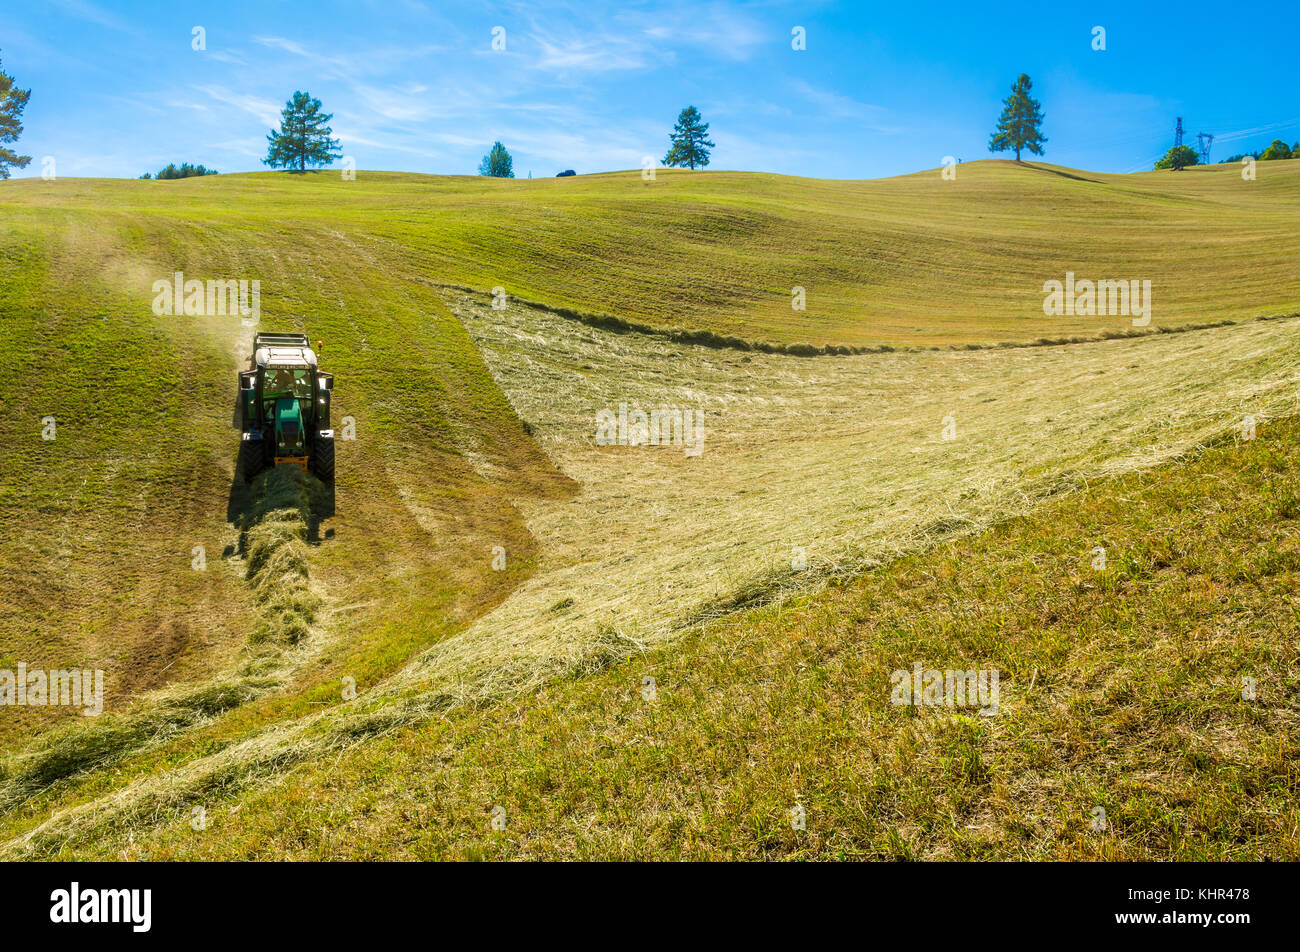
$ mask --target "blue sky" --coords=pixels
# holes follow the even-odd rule
[[[647,155],[662,159],[675,115],[688,103],[700,108],[716,143],[712,167],[838,178],[869,178],[937,167],[948,154],[966,160],[988,157],[987,139],[1007,90],[1019,72],[1029,72],[1046,115],[1047,162],[1117,173],[1147,168],[1170,146],[1175,117],[1182,114],[1187,132],[1216,132],[1215,157],[1300,135],[1300,3],[1032,3],[983,6],[939,1],[905,3],[541,2],[486,4],[405,0],[174,2],[63,0],[4,2],[0,6],[0,60],[21,86],[33,89],[18,150],[35,158],[22,175],[39,175],[43,156],[54,156],[59,176],[130,176],[181,161],[200,162],[226,172],[260,170],[267,132],[293,90],[308,89],[334,114],[333,129],[358,168],[470,174],[496,138],[513,152],[517,176],[639,168]],[[1094,26],[1106,29],[1106,51],[1092,50]],[[505,51],[492,50],[493,27],[505,27]],[[806,31],[806,51],[790,48],[795,26]],[[206,50],[192,49],[194,27],[204,28]]]

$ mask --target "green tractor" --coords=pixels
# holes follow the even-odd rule
[[[259,333],[255,337],[250,369],[239,373],[239,400],[242,435],[240,463],[244,478],[249,482],[264,469],[286,465],[297,466],[314,474],[325,483],[333,484],[335,465],[334,433],[330,426],[330,401],[333,375],[319,371],[317,357],[306,334]]]

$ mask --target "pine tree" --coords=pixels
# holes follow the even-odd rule
[[[1027,74],[1021,74],[1014,85],[1011,96],[1004,100],[1004,107],[995,132],[990,136],[989,151],[996,152],[1014,149],[1016,153],[1016,162],[1020,161],[1022,148],[1040,157],[1043,153],[1042,145],[1048,140],[1041,134],[1041,124],[1044,118],[1038,101],[1029,96],[1033,85]]]
[[[500,141],[495,141],[489,153],[483,157],[478,170],[479,175],[484,176],[506,178],[514,178],[512,157]]]
[[[22,90],[14,88],[14,79],[0,70],[0,179],[9,179],[11,168],[25,168],[30,162],[32,157],[22,155],[3,147],[5,143],[15,143],[22,132],[21,116],[30,96],[30,90]]]
[[[707,138],[710,124],[701,122],[701,115],[693,105],[682,110],[670,135],[671,147],[664,160],[665,167],[688,167],[693,170],[698,167],[704,168],[709,164],[710,156],[709,149],[716,145]]]
[[[320,113],[321,102],[305,92],[296,91],[282,111],[282,119],[279,133],[273,130],[268,136],[269,147],[267,157],[262,161],[269,166],[305,172],[307,167],[328,165],[340,156],[338,140],[330,138],[331,129],[327,124],[333,115]]]

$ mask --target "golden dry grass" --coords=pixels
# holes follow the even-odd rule
[[[611,632],[633,644],[653,646],[700,619],[745,601],[805,586],[818,577],[857,572],[956,532],[980,529],[1089,478],[1158,464],[1198,445],[1238,432],[1248,414],[1261,421],[1293,407],[1300,385],[1298,322],[1270,321],[1140,339],[1054,347],[807,358],[748,354],[601,331],[530,308],[493,310],[464,297],[453,304],[512,404],[559,467],[584,488],[570,500],[518,503],[545,554],[538,571],[503,604],[464,633],[434,648],[402,678],[439,680],[448,671],[500,662],[560,669]],[[703,411],[706,433],[701,455],[690,459],[679,446],[595,446],[596,412],[622,403],[645,409],[676,407]],[[796,547],[807,552],[807,571],[793,569]],[[955,439],[942,438],[947,417],[955,424]]]

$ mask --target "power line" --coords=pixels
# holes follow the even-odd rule
[[[1217,136],[1221,143],[1238,140],[1262,133],[1273,132],[1300,126],[1300,118],[1285,121],[1248,129],[1235,131]]]
[[[1261,134],[1281,132],[1288,129],[1300,127],[1300,117],[1252,128],[1242,129],[1220,134],[1203,134],[1209,140],[1223,144],[1253,137]],[[1153,163],[1167,155],[1164,151],[1153,155],[1149,160],[1134,165],[1124,170],[1122,174],[1130,174],[1150,169]],[[1099,146],[1123,144],[1133,140],[1134,136],[1121,139],[1107,140],[1097,143]],[[1210,142],[1203,143],[1208,147]]]

